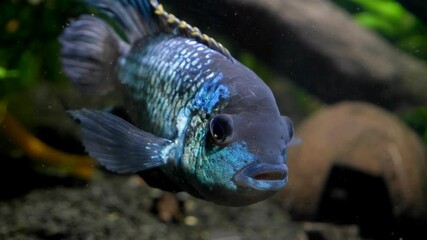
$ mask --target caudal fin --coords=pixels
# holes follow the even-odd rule
[[[77,20],[71,23],[65,30],[60,38],[60,43],[62,44],[61,59],[63,70],[79,89],[90,94],[103,94],[111,90],[114,85],[116,74],[116,66],[118,59],[121,55],[126,54],[132,44],[148,35],[155,34],[159,29],[158,20],[154,16],[153,5],[157,2],[153,0],[152,4],[149,0],[86,0],[86,3],[93,6],[101,12],[110,17],[114,20],[116,26],[121,30],[124,35],[124,41],[118,36],[111,26],[99,18],[94,16],[84,15]]]
[[[113,86],[115,79],[115,67],[119,56],[127,52],[129,46],[119,38],[112,28],[99,18],[87,15],[83,15],[77,20],[71,23],[65,30],[59,39],[62,46],[60,55],[63,70],[78,88],[84,92],[91,94],[102,94],[108,92]]]

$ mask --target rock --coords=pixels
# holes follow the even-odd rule
[[[347,102],[324,108],[302,123],[296,131],[296,135],[302,138],[302,143],[294,148],[290,148],[288,161],[289,171],[289,182],[283,193],[283,197],[294,217],[300,219],[324,220],[345,223],[356,223],[361,224],[361,233],[370,232],[369,226],[375,226],[380,232],[392,231],[393,226],[399,226],[427,219],[427,162],[425,148],[416,134],[390,113],[370,104],[354,102]],[[375,224],[380,220],[386,228],[379,230]]]
[[[294,81],[328,103],[352,99],[365,100],[391,108],[395,108],[407,104],[427,104],[427,72],[426,63],[399,51],[377,35],[359,26],[352,20],[351,16],[327,0],[306,0],[292,1],[272,0],[268,1],[258,0],[218,0],[214,2],[206,0],[166,1],[171,6],[178,17],[186,19],[193,18],[191,22],[208,32],[213,32],[231,37],[234,44],[247,49],[279,72],[290,77]]]

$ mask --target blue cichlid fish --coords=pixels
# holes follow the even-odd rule
[[[156,0],[87,0],[86,2],[111,19],[115,29],[94,15],[83,15],[66,28],[59,41],[62,45],[61,58],[64,71],[79,89],[91,94],[103,94],[115,88],[124,92],[130,119],[125,120],[110,112],[84,109],[69,112],[81,126],[83,143],[88,154],[109,170],[119,173],[137,173],[144,178],[149,185],[169,191],[186,191],[196,197],[227,206],[243,206],[266,199],[285,186],[287,179],[286,151],[293,134],[293,127],[290,119],[280,115],[272,92],[259,77],[232,57],[222,45],[185,22],[164,11],[163,7]]]

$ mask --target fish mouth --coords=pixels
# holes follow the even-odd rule
[[[288,170],[286,164],[276,164],[260,163],[250,165],[240,170],[233,176],[233,180],[236,185],[243,187],[247,187],[262,191],[277,191],[284,187],[287,181],[287,174]]]

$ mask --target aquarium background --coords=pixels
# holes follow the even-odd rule
[[[427,161],[425,149],[427,141],[427,4],[422,0],[302,0],[298,1],[276,0],[203,0],[163,1],[166,9],[211,35],[225,45],[237,59],[257,73],[272,89],[282,113],[293,118],[301,143],[289,150],[290,182],[281,193],[266,201],[242,208],[226,208],[195,199],[185,194],[168,194],[149,187],[139,177],[114,175],[101,168],[85,155],[80,142],[77,128],[65,111],[82,107],[104,109],[120,104],[120,96],[113,94],[106,96],[87,96],[76,91],[63,74],[60,66],[58,37],[69,22],[88,10],[81,1],[61,0],[7,0],[0,3],[0,136],[0,239],[422,239],[427,225]]]

